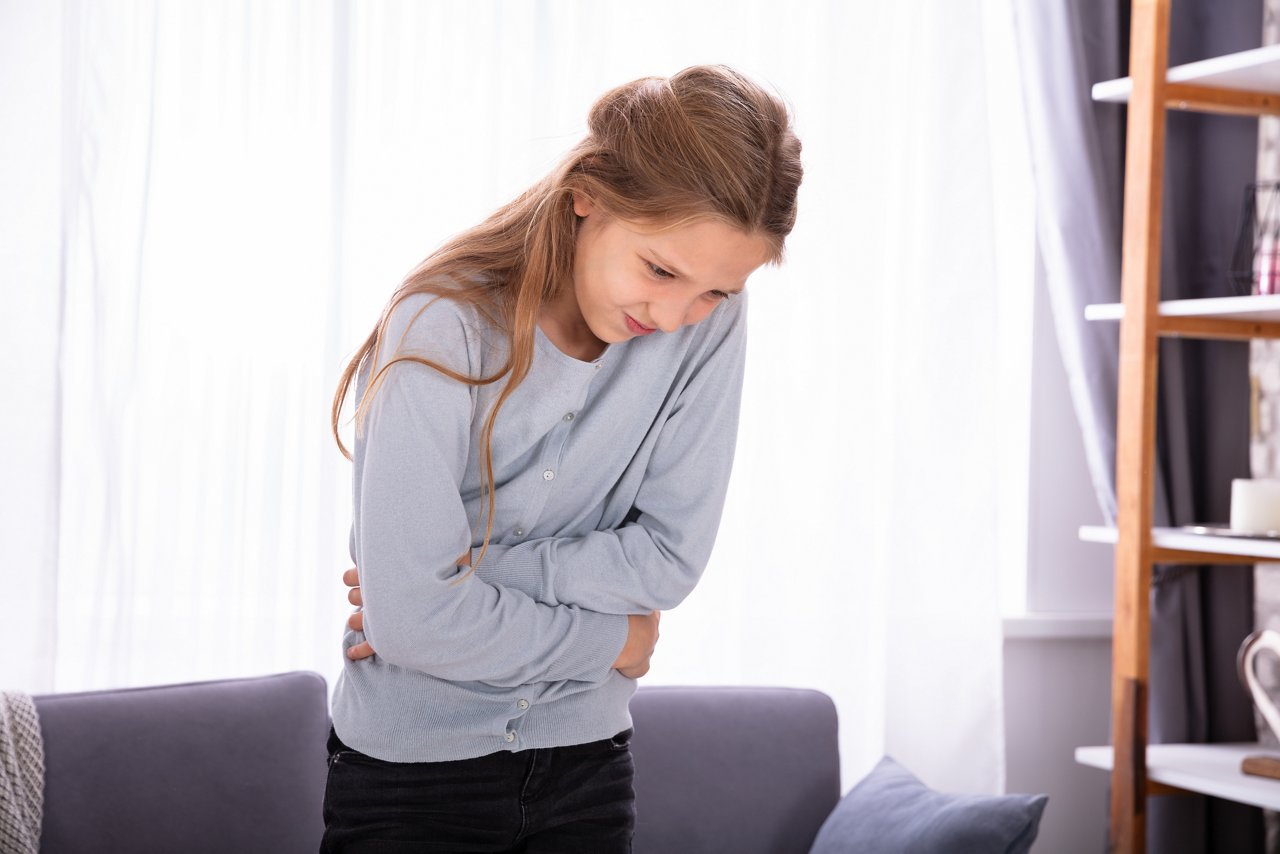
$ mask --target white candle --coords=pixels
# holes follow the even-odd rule
[[[1230,526],[1232,530],[1247,533],[1257,533],[1280,532],[1280,479],[1233,479],[1232,484]]]

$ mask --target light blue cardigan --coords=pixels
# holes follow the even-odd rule
[[[477,452],[484,418],[505,382],[470,387],[418,363],[401,362],[387,371],[354,444],[351,558],[360,569],[366,633],[345,632],[343,650],[367,638],[377,655],[357,662],[345,659],[332,704],[334,726],[343,743],[389,761],[438,761],[601,740],[631,726],[628,704],[637,684],[611,667],[626,642],[629,615],[674,608],[691,592],[707,564],[718,528],[734,453],[745,355],[746,293],[723,302],[700,324],[610,345],[594,363],[566,356],[538,329],[533,368],[498,415],[492,446],[496,488],[493,538],[475,574],[460,583],[455,559],[484,540],[482,473]],[[396,352],[420,354],[470,376],[489,376],[504,363],[508,343],[472,309],[451,299],[415,294],[393,310],[379,354],[379,368]],[[368,363],[357,379],[357,401],[369,381]]]

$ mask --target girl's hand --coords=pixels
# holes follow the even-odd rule
[[[342,579],[345,584],[352,588],[348,593],[347,597],[350,603],[358,607],[362,607],[363,603],[359,582],[358,571],[357,567],[351,567],[343,573]],[[363,631],[363,611],[355,611],[348,620],[346,625],[357,631]]]
[[[356,632],[363,632],[364,624],[362,607],[363,601],[360,587],[357,567],[351,567],[342,574],[343,583],[352,588],[347,595],[348,601],[359,609],[352,613],[347,621],[347,626]],[[367,641],[363,641],[347,649],[347,657],[353,660],[360,660],[370,657],[376,653]]]
[[[650,670],[650,659],[655,649],[659,634],[660,612],[656,610],[646,615],[628,615],[629,627],[628,637],[622,652],[612,666],[628,678],[637,679],[645,675]]]
[[[363,599],[359,584],[358,567],[351,567],[342,574],[343,583],[352,588],[348,593],[348,601],[359,609],[351,614],[347,621],[347,626],[353,630],[359,632],[364,632],[363,605]],[[346,656],[353,660],[360,660],[373,656],[376,652],[367,641],[363,641],[349,648]],[[456,560],[457,566],[471,566],[472,553],[470,549]]]

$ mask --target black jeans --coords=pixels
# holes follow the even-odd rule
[[[458,761],[407,763],[385,762],[354,750],[342,743],[331,728],[328,744],[329,769],[322,811],[326,827],[320,854],[408,854],[412,852],[502,852],[506,854],[625,854],[630,852],[635,822],[631,728],[607,739],[580,745],[497,753]]]

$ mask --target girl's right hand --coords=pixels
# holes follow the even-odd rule
[[[646,615],[628,615],[628,637],[623,649],[612,666],[627,678],[637,679],[646,674],[650,667],[650,660],[659,637],[659,628],[660,612],[656,610]]]
[[[348,627],[357,632],[364,632],[364,624],[363,601],[358,572],[358,568],[354,566],[344,571],[342,578],[345,585],[352,588],[348,593],[348,601],[358,609],[349,616],[347,622]],[[353,660],[361,660],[377,654],[367,641],[363,641],[349,648],[346,655]],[[470,567],[472,563],[472,549],[457,558],[456,564],[460,567]]]

